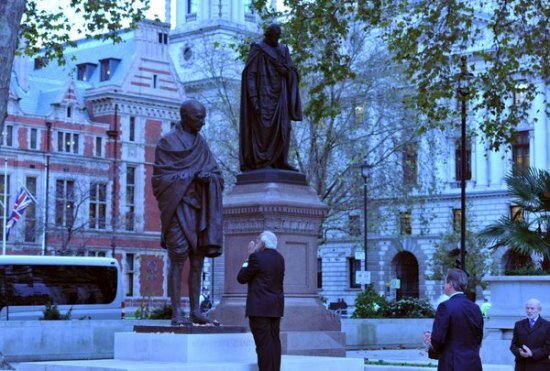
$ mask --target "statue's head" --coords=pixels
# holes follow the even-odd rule
[[[279,24],[274,23],[267,27],[267,28],[264,34],[266,43],[274,47],[276,47],[280,38],[281,34],[281,28]]]
[[[194,99],[190,99],[183,102],[180,109],[181,124],[184,130],[192,133],[196,133],[200,131],[203,126],[206,115],[206,111],[205,107],[201,103]]]

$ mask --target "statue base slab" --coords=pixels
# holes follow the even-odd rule
[[[57,361],[26,363],[20,363],[18,370],[27,371],[57,371],[84,370],[119,371],[123,370],[142,371],[149,370],[162,371],[216,371],[220,370],[237,371],[248,371],[257,369],[257,362],[253,337],[250,333],[214,334],[134,333],[115,333],[115,359],[106,360],[68,361]],[[282,359],[282,370],[289,371],[313,370],[326,371],[364,371],[364,359],[358,358],[316,357],[284,355]]]

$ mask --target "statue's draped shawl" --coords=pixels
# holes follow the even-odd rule
[[[253,44],[249,53],[245,67],[242,74],[241,91],[240,130],[240,162],[242,171],[269,167],[279,158],[283,149],[290,139],[290,120],[302,121],[302,109],[298,86],[299,79],[297,71],[294,67],[287,47],[281,44],[276,48],[270,46],[264,42]],[[253,109],[252,102],[253,98],[257,99],[260,107],[260,114]],[[288,76],[284,78],[276,71],[282,67],[289,71]]]
[[[166,234],[173,218],[177,218],[193,253],[198,252],[212,258],[221,255],[223,233],[222,228],[222,178],[216,162],[205,141],[200,134],[196,135],[191,146],[186,146],[185,136],[190,136],[179,125],[160,140],[156,148],[155,159],[152,181],[153,192],[158,202],[161,216],[161,245],[165,248]],[[200,172],[214,174],[208,183],[200,183],[195,179],[195,175]]]

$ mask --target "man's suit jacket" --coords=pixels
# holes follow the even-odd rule
[[[438,359],[438,371],[481,371],[482,367],[479,352],[483,335],[483,318],[480,310],[478,306],[467,298],[464,294],[457,294],[452,296],[449,300],[442,302],[437,309],[431,336],[431,343],[433,348],[429,355],[432,358]]]
[[[516,358],[516,371],[546,371],[550,370],[550,322],[539,317],[531,330],[528,318],[524,319],[515,323],[510,349]],[[528,358],[524,358],[520,356],[518,348],[522,347],[524,344],[531,349],[533,356]]]
[[[284,313],[284,298],[283,283],[285,267],[284,258],[276,249],[267,249],[251,254],[248,259],[248,266],[240,268],[237,279],[240,284],[248,283],[248,291],[246,305],[246,316],[251,317],[282,317]]]

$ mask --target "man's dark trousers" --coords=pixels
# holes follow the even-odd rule
[[[280,324],[280,317],[249,317],[249,325],[255,341],[259,370],[266,371],[276,371],[280,370],[281,352],[281,345],[279,336]]]

